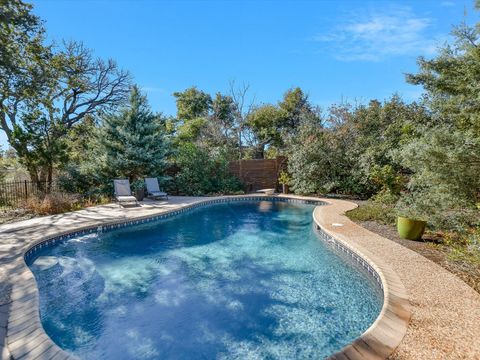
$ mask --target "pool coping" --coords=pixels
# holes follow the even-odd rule
[[[192,202],[168,209],[159,208],[145,215],[136,216],[132,214],[126,218],[95,222],[86,226],[72,225],[72,228],[62,229],[54,229],[53,233],[32,240],[24,239],[25,243],[18,249],[6,265],[9,274],[9,280],[12,285],[9,302],[0,306],[0,321],[2,316],[8,323],[6,330],[6,341],[3,352],[8,352],[13,359],[42,359],[71,360],[76,358],[56,345],[44,331],[39,317],[39,296],[35,278],[24,260],[30,250],[39,244],[73,234],[78,234],[84,231],[96,231],[100,225],[107,227],[129,223],[138,223],[143,220],[148,221],[153,218],[175,215],[190,208],[226,201],[249,198],[256,199],[268,199],[273,198],[326,203],[326,206],[317,206],[313,213],[313,218],[325,241],[335,244],[359,259],[362,266],[367,267],[376,273],[380,279],[383,288],[384,302],[381,312],[373,324],[358,338],[330,357],[332,359],[383,359],[389,356],[401,342],[406,331],[411,314],[406,291],[398,276],[387,264],[364,249],[351,243],[336,231],[334,224],[327,224],[322,217],[321,208],[327,208],[331,212],[335,212],[336,201],[329,199],[288,195],[274,195],[252,194],[252,195],[194,198]],[[3,258],[0,265],[6,264]]]
[[[386,359],[395,351],[402,341],[406,334],[412,314],[407,291],[400,278],[391,267],[380,258],[358,244],[349,240],[350,238],[368,235],[364,233],[365,229],[357,225],[345,217],[338,222],[328,222],[323,215],[326,210],[334,217],[343,215],[345,208],[337,206],[339,202],[352,204],[346,211],[356,208],[356,204],[340,200],[322,199],[328,205],[323,207],[316,207],[313,213],[313,219],[318,229],[323,235],[325,241],[333,243],[335,247],[340,248],[341,251],[346,252],[370,272],[374,271],[380,278],[383,290],[384,302],[380,313],[372,325],[359,337],[336,353],[332,354],[328,359],[348,359],[352,360],[375,359]]]

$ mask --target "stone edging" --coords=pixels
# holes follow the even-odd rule
[[[292,196],[276,196],[256,195],[252,196],[231,196],[198,201],[175,209],[165,211],[160,214],[151,214],[144,216],[135,217],[129,220],[114,221],[99,225],[92,225],[78,228],[74,230],[59,232],[31,243],[23,253],[21,259],[17,259],[9,270],[10,275],[9,279],[13,286],[9,303],[0,307],[0,312],[8,312],[7,342],[8,348],[13,359],[33,359],[41,355],[41,359],[72,360],[76,358],[57,346],[44,331],[39,316],[39,297],[37,285],[34,277],[25,262],[39,248],[52,245],[73,236],[95,232],[107,228],[115,228],[139,224],[175,215],[200,206],[235,200],[263,199],[320,204],[329,204],[328,208],[334,209],[329,201],[324,199]],[[339,352],[331,356],[332,359],[367,359],[385,358],[392,353],[403,337],[410,317],[408,301],[404,287],[396,274],[378,259],[373,258],[360,249],[354,249],[347,243],[339,239],[334,232],[326,228],[316,216],[318,205],[313,214],[314,220],[318,227],[327,238],[323,237],[328,241],[333,241],[344,249],[350,249],[351,254],[356,254],[357,260],[367,270],[383,289],[384,297],[384,305],[379,316],[366,332],[353,342],[345,347]]]
[[[333,212],[333,216],[343,213],[335,213],[336,207],[334,202],[326,200],[327,204],[324,210],[316,207],[313,214],[313,218],[321,237],[335,247],[348,254],[379,281],[383,290],[384,302],[381,312],[373,324],[358,338],[335,354],[331,355],[328,359],[348,359],[352,360],[371,359],[385,359],[393,353],[405,336],[411,316],[410,304],[406,290],[398,275],[381,259],[357,245],[353,245],[347,238],[356,236],[355,227],[361,228],[346,218],[340,223],[327,224],[321,215],[322,210]],[[341,234],[335,229],[349,227],[354,231]],[[357,206],[352,203],[352,209]]]

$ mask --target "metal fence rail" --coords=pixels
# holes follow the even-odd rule
[[[47,193],[60,191],[58,184],[54,182],[50,183],[45,181],[35,182],[24,180],[26,181],[6,182],[0,182],[0,207],[7,208],[13,208],[21,206],[28,199],[33,196],[40,197]]]

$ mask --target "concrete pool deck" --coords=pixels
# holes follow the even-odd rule
[[[402,246],[360,227],[352,222],[343,214],[357,205],[347,201],[327,199],[314,199],[326,201],[329,205],[315,208],[314,219],[323,231],[361,255],[378,270],[382,277],[387,294],[385,298],[393,300],[392,305],[383,315],[387,322],[379,323],[379,318],[360,339],[364,343],[349,345],[334,357],[340,359],[381,358],[402,359],[480,359],[480,343],[476,338],[480,332],[480,295],[454,275],[422,256]],[[38,291],[32,274],[23,260],[24,253],[35,244],[48,237],[82,228],[156,215],[184,207],[202,201],[218,199],[201,197],[171,197],[169,201],[145,202],[141,207],[125,209],[113,204],[94,207],[71,213],[42,217],[0,226],[0,359],[63,359],[72,358],[52,342],[42,329],[38,313]],[[369,341],[377,344],[378,349],[370,349]],[[309,200],[314,198],[290,196],[296,198]],[[261,198],[265,195],[253,195]]]

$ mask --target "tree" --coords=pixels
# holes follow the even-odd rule
[[[411,206],[422,204],[422,208],[427,208],[431,222],[440,227],[479,225],[480,183],[478,176],[480,172],[480,101],[478,97],[480,86],[480,58],[479,27],[473,28],[462,25],[454,29],[455,42],[442,48],[437,57],[429,60],[418,58],[419,73],[406,75],[410,83],[423,86],[426,92],[426,100],[432,112],[433,121],[418,129],[420,136],[408,140],[395,154],[412,172],[404,202],[408,202]],[[474,216],[465,216],[467,213]]]
[[[67,158],[65,139],[70,129],[83,121],[86,116],[109,110],[125,101],[129,87],[129,74],[118,68],[114,61],[94,59],[90,50],[86,49],[81,43],[71,42],[60,48],[45,44],[43,26],[38,18],[30,14],[31,6],[19,1],[5,1],[1,8],[7,10],[1,18],[0,39],[2,43],[0,59],[0,124],[11,146],[15,149],[34,181],[47,180],[51,182],[54,168],[64,163]]]
[[[176,126],[176,133],[179,141],[196,141],[200,139],[203,129],[206,125],[208,116],[211,110],[212,100],[210,95],[194,87],[190,87],[182,92],[176,92],[172,95],[176,98],[177,111]]]
[[[301,126],[296,137],[290,137],[287,143],[288,169],[291,176],[291,181],[289,185],[294,192],[300,194],[313,194],[322,193],[328,191],[325,187],[331,180],[329,171],[332,167],[329,163],[332,154],[328,152],[328,147],[326,133],[320,125],[306,124]]]
[[[352,124],[354,128],[355,143],[350,146],[348,150],[352,159],[355,159],[355,177],[359,179],[363,177],[365,179],[362,192],[371,196],[381,190],[386,191],[395,196],[399,194],[402,184],[402,174],[407,172],[403,164],[392,157],[392,150],[398,149],[404,141],[418,136],[414,130],[430,121],[430,115],[425,107],[416,103],[406,104],[397,94],[382,103],[376,100],[371,101],[367,106],[360,106],[355,109],[352,118]]]
[[[230,96],[217,92],[213,98],[208,94],[193,87],[181,92],[177,92],[173,94],[177,99],[177,111],[176,128],[177,142],[191,142],[199,146],[213,150],[222,149],[229,158],[236,158],[238,153],[238,125],[236,122],[237,108],[234,99]]]
[[[1,0],[0,25],[0,70],[10,69],[10,71],[21,71],[18,62],[25,60],[24,56],[29,52],[28,46],[39,46],[43,40],[43,28],[40,19],[36,16],[30,13],[33,5],[27,4],[20,0]]]
[[[247,124],[254,136],[255,141],[253,142],[254,152],[254,157],[259,158],[265,157],[265,150],[269,147],[274,147],[281,152],[284,150],[284,145],[288,138],[296,135],[301,125],[308,122],[318,122],[320,117],[319,110],[309,103],[308,98],[299,87],[289,90],[285,93],[283,99],[276,105],[267,104],[253,108],[249,114]]]
[[[439,55],[432,59],[426,59],[421,56],[418,60],[419,72],[415,74],[407,74],[407,81],[412,84],[423,86],[427,94],[428,105],[431,109],[437,125],[451,125],[461,129],[470,129],[480,136],[480,100],[477,95],[480,88],[480,45],[479,38],[480,32],[479,28],[468,27],[464,24],[455,28],[453,32],[456,40],[453,44],[448,45],[441,49]]]
[[[352,157],[351,149],[357,140],[353,124],[354,110],[350,105],[344,104],[331,107],[324,117],[318,117],[301,123],[295,136],[288,137],[286,143],[286,153],[288,157],[288,169],[292,179],[290,184],[295,192],[300,194],[327,193],[361,194],[365,191],[364,181],[365,176],[358,176],[358,158]]]
[[[6,134],[10,144],[17,152],[21,156],[28,151],[29,142],[27,137],[20,134],[21,139],[17,140],[16,136],[20,131],[18,118],[32,111],[34,104],[40,103],[50,87],[53,72],[49,65],[52,59],[51,47],[43,45],[44,39],[44,29],[40,19],[30,13],[32,6],[19,1],[8,1],[2,1],[2,12],[0,16],[0,123],[1,127]],[[24,158],[24,163],[36,177],[37,167],[36,159],[30,159]]]
[[[248,116],[248,125],[255,137],[254,152],[254,158],[265,158],[265,150],[268,145],[279,146],[282,142],[281,132],[284,119],[284,115],[283,111],[274,105],[267,104],[254,108]]]
[[[0,147],[0,181],[4,181],[5,177],[5,172],[7,167],[5,162],[4,153],[4,152],[1,146]]]
[[[129,105],[122,108],[118,113],[106,114],[102,117],[102,125],[99,131],[99,147],[96,152],[103,155],[100,161],[102,172],[107,178],[112,179],[116,177],[127,177],[132,181],[148,176],[161,176],[165,169],[165,159],[169,150],[169,145],[165,134],[164,119],[159,115],[153,114],[148,105],[146,97],[141,94],[137,86],[133,86],[130,93]]]
[[[467,226],[480,225],[479,207],[480,201],[480,142],[480,137],[471,131],[461,131],[450,126],[437,126],[425,130],[425,135],[407,143],[396,152],[397,157],[413,172],[408,185],[408,191],[398,206],[410,206],[420,209],[429,218],[430,224],[440,228],[455,228],[459,230]]]
[[[295,135],[287,136],[285,141],[287,154],[289,158],[288,167],[292,177],[292,189],[303,193],[314,192],[336,192],[367,197],[374,195],[381,191],[391,196],[392,201],[397,199],[402,188],[407,170],[400,160],[392,156],[392,150],[399,148],[405,141],[417,136],[415,129],[430,121],[429,114],[424,107],[415,103],[406,104],[397,95],[382,103],[375,99],[366,105],[353,106],[349,104],[334,105],[328,109],[323,118],[313,115],[301,121]]]
[[[177,118],[184,122],[198,118],[207,117],[211,107],[212,101],[211,96],[203,91],[199,90],[195,87],[192,87],[187,89],[182,92],[176,92],[172,94],[176,98],[177,110]]]
[[[297,88],[289,89],[284,95],[282,101],[278,103],[280,110],[284,112],[283,122],[280,126],[287,135],[295,135],[301,124],[310,121],[317,121],[319,117],[319,109],[314,107],[309,101],[307,95],[298,86]]]
[[[212,145],[221,147],[230,148],[235,146],[237,126],[235,119],[236,106],[231,96],[222,95],[221,93],[217,92],[212,102],[212,112],[209,119],[209,136],[212,140],[211,141]]]
[[[234,129],[236,140],[236,146],[238,150],[238,155],[237,159],[242,159],[244,156],[244,150],[245,148],[254,146],[255,142],[255,137],[248,125],[248,119],[250,114],[254,108],[255,100],[255,96],[248,102],[250,86],[247,84],[238,85],[232,80],[229,84],[229,95],[232,100],[234,105],[233,110],[233,116],[235,120],[235,125]]]

